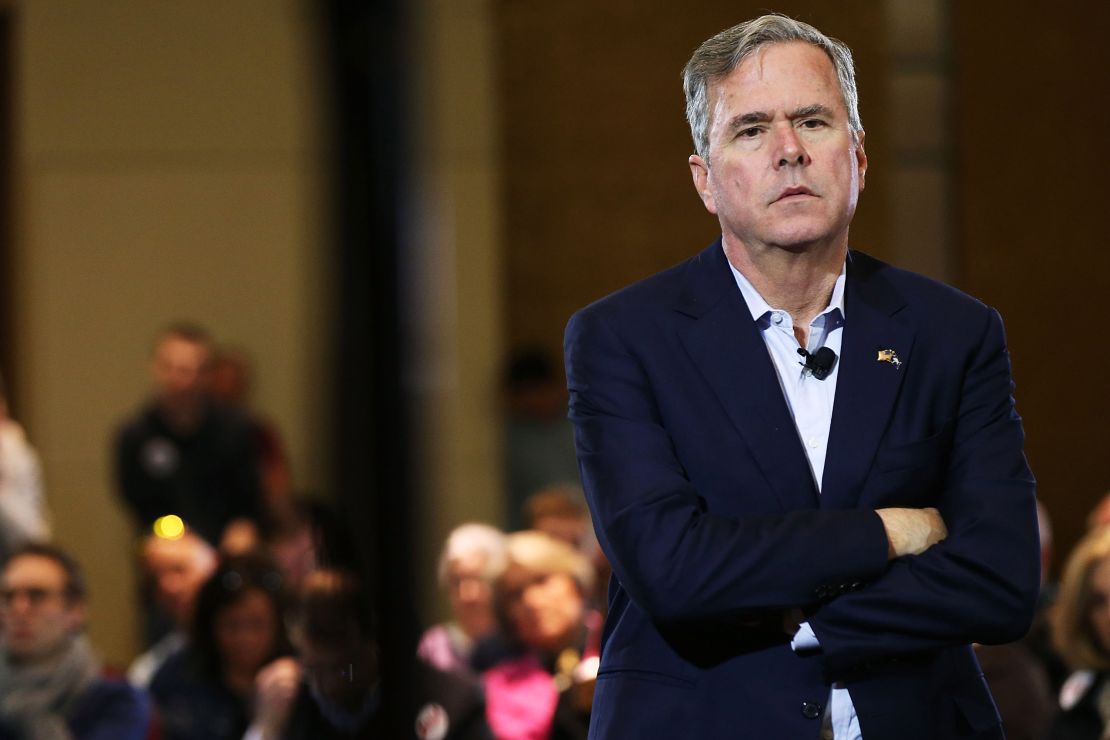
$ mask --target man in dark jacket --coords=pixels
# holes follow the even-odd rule
[[[614,570],[590,727],[593,740],[700,738],[832,738],[836,740],[1002,738],[1001,723],[970,644],[1011,642],[1028,631],[1038,594],[1039,567],[1033,478],[1025,461],[1002,322],[997,312],[967,295],[849,249],[849,231],[868,165],[850,49],[809,25],[771,14],[728,29],[703,42],[684,70],[687,109],[696,152],[687,159],[698,196],[721,225],[721,237],[700,254],[584,308],[567,325],[565,356],[580,470],[598,538]]]
[[[115,445],[115,470],[119,493],[141,528],[145,529],[161,516],[176,515],[214,546],[228,545],[237,550],[249,549],[257,537],[257,525],[262,515],[262,504],[259,460],[251,428],[242,414],[213,401],[206,392],[205,378],[210,355],[210,341],[202,328],[178,323],[164,330],[156,343],[150,363],[155,390],[149,402],[120,428]]]

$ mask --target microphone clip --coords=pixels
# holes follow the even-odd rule
[[[799,347],[797,351],[803,358],[803,362],[798,363],[817,380],[824,380],[831,372],[838,358],[834,350],[828,347],[822,347],[810,354],[805,348]]]

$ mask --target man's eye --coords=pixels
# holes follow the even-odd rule
[[[822,127],[826,125],[824,121],[817,119],[805,119],[801,125],[805,128],[812,129],[816,129]]]
[[[750,127],[752,128],[743,129],[739,132],[738,137],[743,138],[754,138],[759,135],[761,131],[758,127]]]

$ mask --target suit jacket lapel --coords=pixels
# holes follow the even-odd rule
[[[690,261],[685,285],[675,309],[691,319],[679,334],[684,347],[751,451],[769,486],[773,488],[786,510],[817,507],[817,493],[806,457],[765,345],[730,271],[719,241]]]
[[[846,279],[844,332],[839,362],[837,386],[822,486],[821,507],[839,509],[854,507],[869,472],[880,441],[886,429],[912,353],[915,331],[900,313],[906,302],[880,273],[875,262],[865,256],[852,253],[849,258]],[[894,350],[901,365],[879,359],[880,350]]]

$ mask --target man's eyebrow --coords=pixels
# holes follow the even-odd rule
[[[773,118],[772,114],[762,111],[753,111],[734,116],[729,122],[727,128],[729,134],[734,134],[742,128],[753,124],[770,122]],[[822,104],[812,104],[795,109],[787,116],[789,120],[819,116],[829,118],[833,117],[833,112],[829,107]]]
[[[815,116],[828,117],[833,117],[833,111],[825,105],[819,104],[812,104],[794,110],[788,117],[790,120]]]
[[[768,113],[761,111],[754,111],[749,113],[739,114],[733,117],[729,122],[727,128],[730,133],[734,133],[738,130],[746,126],[757,123],[765,123],[772,120],[772,116]]]

